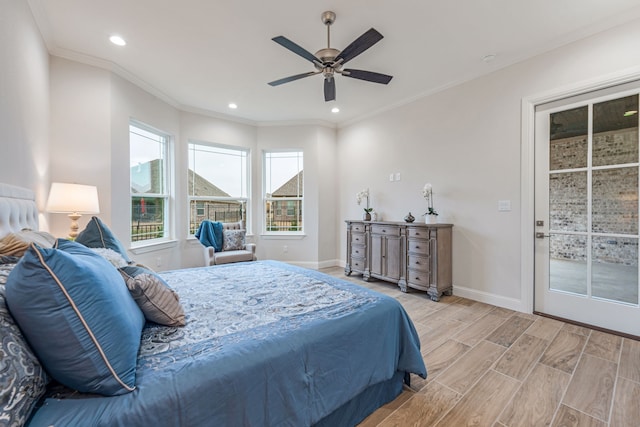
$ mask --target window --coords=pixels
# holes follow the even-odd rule
[[[130,182],[131,204],[131,242],[147,242],[160,239],[165,239],[169,237],[168,215],[169,199],[168,170],[168,146],[169,136],[139,123],[130,123]]]
[[[275,151],[273,152],[264,152],[264,196],[265,232],[270,233],[303,233],[303,151]]]
[[[246,230],[247,224],[249,181],[249,168],[248,159],[249,150],[238,148],[198,142],[190,142],[188,147],[189,167],[188,173],[189,223],[189,234],[194,235],[201,221],[206,220],[225,222],[233,222],[242,221]]]

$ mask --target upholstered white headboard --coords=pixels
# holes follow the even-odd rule
[[[12,232],[20,231],[24,228],[29,228],[34,230],[38,230],[38,210],[36,205],[34,192],[28,189],[6,184],[0,183],[0,238]]]

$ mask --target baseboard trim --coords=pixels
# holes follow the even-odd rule
[[[454,295],[485,303],[512,310],[525,313],[529,313],[527,309],[524,305],[522,301],[514,298],[510,298],[488,293],[464,287],[456,286],[454,283],[453,290]]]
[[[305,268],[317,270],[317,269],[334,267],[339,265],[339,260],[325,260],[327,261],[313,262],[308,262],[286,261],[282,261],[289,264]]]

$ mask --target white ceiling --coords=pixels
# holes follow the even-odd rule
[[[28,0],[51,54],[110,69],[182,109],[227,116],[252,123],[303,121],[318,121],[342,124],[410,101],[448,86],[465,81],[614,26],[640,17],[640,2],[636,0],[335,0],[328,1],[265,0]],[[326,30],[319,17],[326,10],[333,10],[338,16],[331,30],[331,47],[342,49],[372,26],[385,36],[381,41],[349,63],[349,67],[394,75],[393,80],[387,86],[336,76],[337,101],[324,103],[322,78],[320,74],[272,88],[266,83],[280,78],[313,70],[312,64],[270,40],[280,34],[313,53],[326,46]],[[107,41],[111,34],[119,34],[127,40],[127,47],[118,47]],[[492,62],[485,62],[481,59],[489,53],[497,56]],[[237,102],[239,109],[229,110],[228,102]],[[338,115],[329,111],[334,105],[342,109]]]

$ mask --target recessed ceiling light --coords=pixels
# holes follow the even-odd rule
[[[126,45],[126,41],[121,37],[117,35],[114,35],[109,38],[109,40],[114,44],[120,46],[124,46]]]
[[[636,110],[628,110],[624,112],[624,117],[627,117],[632,116],[638,113],[638,111]]]
[[[237,109],[238,107],[238,105],[234,103],[229,103],[228,106],[230,109]]]
[[[336,113],[340,112],[340,109],[337,107],[333,107],[331,110],[332,113]]]

